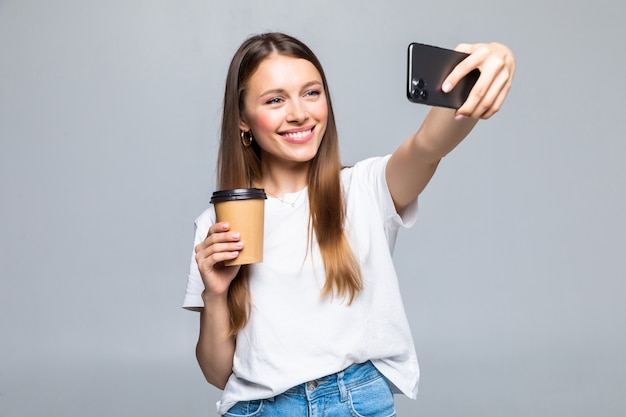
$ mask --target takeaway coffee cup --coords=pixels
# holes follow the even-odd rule
[[[263,261],[264,210],[266,195],[264,189],[254,188],[244,188],[216,191],[214,192],[210,202],[215,206],[217,222],[229,222],[231,231],[239,232],[244,245],[237,258],[225,262],[226,266],[249,264]]]

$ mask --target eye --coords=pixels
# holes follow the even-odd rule
[[[276,98],[272,98],[266,101],[266,104],[270,105],[274,104],[278,104],[282,102],[282,99],[278,97],[274,97]]]
[[[316,97],[321,95],[321,91],[319,90],[310,90],[305,93],[305,96],[310,97]]]

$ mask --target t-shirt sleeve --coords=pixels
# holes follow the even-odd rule
[[[396,209],[392,197],[389,190],[386,178],[386,167],[391,155],[388,155],[380,159],[383,165],[380,173],[378,177],[380,198],[383,205],[384,212],[388,214],[388,221],[397,227],[395,228],[403,227],[407,228],[413,226],[416,221],[417,215],[417,198],[410,203],[399,213]]]
[[[358,162],[353,166],[342,171],[343,181],[348,200],[348,216],[352,229],[359,229],[358,233],[354,232],[354,239],[365,239],[364,228],[371,230],[372,222],[379,223],[391,252],[394,250],[398,229],[411,227],[416,221],[417,213],[417,198],[399,213],[397,212],[386,181],[386,167],[391,155],[371,158]]]
[[[397,212],[386,180],[386,167],[391,155],[387,155],[382,157],[369,158],[356,164],[354,168],[354,175],[358,178],[369,183],[381,211],[385,219],[386,227],[393,229],[406,228],[411,227],[416,222],[417,214],[417,198],[404,208],[401,212]]]
[[[204,289],[204,285],[201,277],[195,257],[195,249],[192,249],[188,278],[183,304],[183,308],[190,310],[196,310],[205,306],[201,296]],[[193,248],[200,243],[206,238],[210,226],[215,223],[215,214],[213,209],[209,208],[198,217],[194,223],[194,241]]]

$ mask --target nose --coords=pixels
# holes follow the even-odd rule
[[[306,106],[299,100],[291,100],[289,110],[287,117],[289,122],[293,122],[302,123],[308,119],[308,114],[306,110]]]

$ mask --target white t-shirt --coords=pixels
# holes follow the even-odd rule
[[[285,195],[282,199],[267,198],[265,208],[264,262],[251,265],[250,287],[253,305],[249,322],[237,335],[233,372],[217,405],[219,414],[223,414],[238,401],[271,398],[298,384],[340,371],[353,364],[370,360],[391,383],[396,392],[401,392],[411,398],[416,398],[419,372],[413,341],[401,298],[392,256],[398,228],[411,226],[415,221],[417,206],[416,200],[399,215],[395,210],[385,179],[387,156],[368,159],[342,170],[341,179],[347,202],[346,231],[352,248],[359,261],[364,284],[364,288],[349,306],[339,297],[320,297],[325,280],[324,267],[316,241],[308,245],[309,200],[307,190]],[[193,255],[183,308],[203,307],[201,294],[204,287]],[[215,210],[211,206],[196,219],[195,244],[201,243],[215,219]]]

